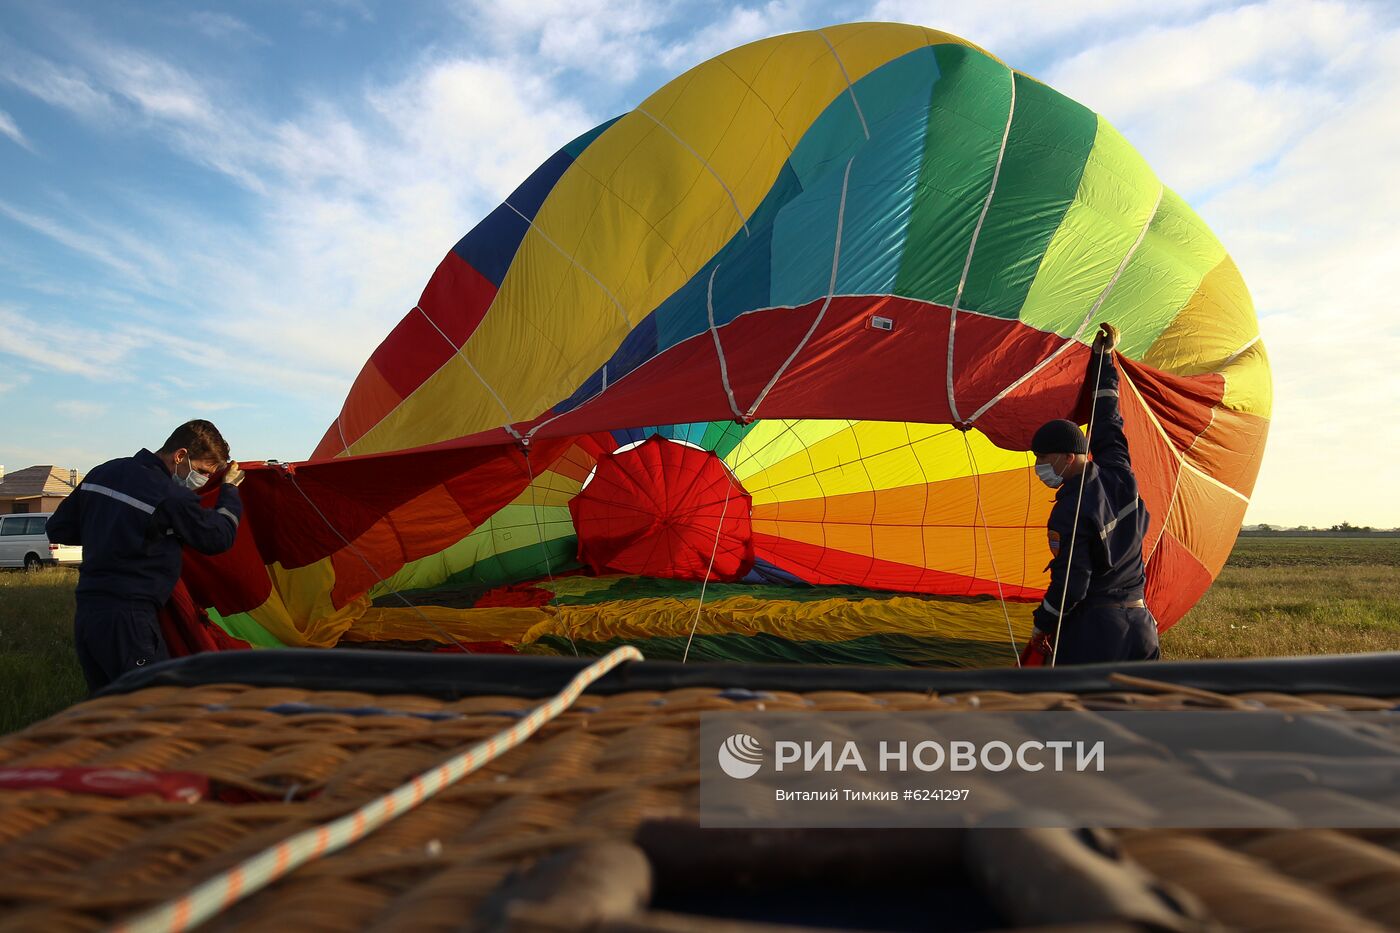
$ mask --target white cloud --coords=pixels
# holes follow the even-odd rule
[[[108,43],[103,43],[101,53],[92,56],[92,61],[104,74],[108,87],[132,103],[145,115],[158,120],[206,126],[213,122],[212,105],[200,83],[186,72],[153,55],[145,54]]]
[[[32,152],[33,147],[10,114],[0,109],[0,136],[4,136],[24,148]]]
[[[272,382],[338,399],[375,345],[414,303],[437,262],[456,240],[560,145],[596,122],[578,104],[556,98],[553,88],[509,62],[453,59],[427,63],[391,86],[366,88],[361,114],[323,103],[313,105],[298,119],[254,127],[261,143],[248,151],[257,158],[241,169],[255,175],[264,194],[255,201],[259,216],[253,233],[169,218],[167,247],[183,255],[181,292],[189,302],[216,295],[201,320],[206,331],[230,349],[231,367],[240,371],[249,357],[267,361]]]
[[[114,382],[130,379],[129,370],[122,365],[134,351],[144,346],[145,342],[133,337],[59,319],[52,315],[30,315],[12,307],[0,306],[0,334],[5,335],[4,352],[46,369]]]
[[[80,69],[70,66],[62,66],[0,39],[0,82],[8,83],[49,104],[89,120],[104,121],[112,117],[113,103],[111,96],[96,87],[91,77]]]
[[[160,56],[107,39],[89,38],[74,40],[74,49],[103,93],[122,114],[121,131],[145,135],[160,134],[178,153],[225,175],[252,191],[264,191],[259,172],[267,133],[266,119],[239,103],[237,95],[208,78],[196,75]]]
[[[479,34],[485,48],[536,56],[536,67],[549,72],[568,68],[622,84],[632,80],[651,60],[656,47],[654,31],[672,18],[678,5],[672,0],[653,2],[646,0],[468,0],[455,5],[460,15]]]
[[[727,14],[699,30],[684,40],[672,44],[662,51],[661,60],[666,67],[678,73],[692,67],[728,50],[766,37],[796,30],[811,24],[807,20],[809,15],[803,5],[792,0],[770,0],[770,2],[752,7],[738,6],[731,8]]]
[[[76,37],[69,41],[82,64],[62,63],[0,41],[0,82],[7,82],[107,133],[137,135],[162,134],[179,152],[256,190],[258,186],[256,174],[247,170],[256,137],[249,130],[249,121],[256,122],[256,116],[216,105],[215,100],[230,95],[158,56],[106,39]]]
[[[520,61],[445,57],[422,62],[391,84],[367,86],[347,101],[311,100],[295,118],[273,122],[223,98],[189,74],[152,55],[112,45],[87,49],[86,65],[115,99],[130,102],[175,149],[238,180],[251,194],[252,226],[239,226],[176,203],[135,198],[121,224],[102,221],[60,195],[45,213],[0,202],[0,213],[117,272],[139,299],[92,309],[112,339],[113,354],[99,358],[71,332],[54,332],[21,353],[35,363],[103,378],[122,360],[117,348],[151,347],[176,366],[226,376],[235,383],[274,386],[318,402],[329,421],[352,378],[376,344],[413,304],[439,259],[453,243],[554,150],[598,120]]]
[[[26,373],[15,372],[11,370],[7,370],[3,375],[0,375],[0,396],[26,385],[31,381],[31,377]],[[3,333],[3,329],[0,329],[0,333]]]
[[[96,261],[121,274],[125,280],[133,286],[143,290],[151,287],[147,271],[162,261],[159,253],[139,241],[127,231],[111,231],[115,238],[92,232],[86,232],[51,217],[25,210],[0,200],[0,214],[41,234],[73,251]]]
[[[366,0],[307,0],[299,5],[302,21],[308,26],[335,34],[343,33],[356,20],[367,23],[375,20],[373,12]]]
[[[354,374],[379,340],[414,303],[438,261],[457,239],[559,146],[596,122],[579,104],[556,98],[551,86],[508,63],[457,59],[430,63],[390,87],[368,89],[364,99],[372,117],[355,122],[343,111],[321,107],[301,120],[278,125],[270,144],[260,243],[236,242],[237,248],[248,253],[247,263],[198,263],[199,274],[225,294],[239,296],[237,305],[211,322],[211,329],[240,343],[267,344],[270,333],[282,354],[346,377]]]
[[[81,420],[91,420],[105,415],[111,407],[105,403],[77,400],[62,400],[53,404],[53,409],[71,418]]]
[[[1193,23],[1168,27],[1156,26],[1094,46],[1053,65],[1042,77],[1055,88],[1105,115],[1141,150],[1167,184],[1189,193],[1236,179],[1276,156],[1342,101],[1361,77],[1355,53],[1373,41],[1378,25],[1369,8],[1312,0],[1274,0],[1215,13]]]
[[[189,15],[189,22],[197,31],[214,40],[226,42],[233,45],[269,45],[269,40],[243,21],[227,13],[207,10],[194,12]]]
[[[1367,80],[1356,86],[1347,101],[1326,114],[1267,170],[1221,193],[1202,207],[1236,254],[1262,313],[1261,326],[1274,363],[1276,398],[1274,427],[1251,518],[1328,523],[1345,518],[1359,524],[1400,525],[1400,492],[1394,484],[1395,462],[1400,459],[1400,374],[1393,362],[1400,357],[1400,325],[1391,303],[1396,257],[1400,257],[1400,191],[1389,181],[1400,154],[1400,30],[1380,34],[1365,46]],[[1322,496],[1305,493],[1321,483],[1328,487]]]
[[[129,337],[154,343],[184,359],[258,375],[295,391],[339,394],[380,338],[414,302],[442,253],[555,149],[602,118],[558,90],[529,60],[436,55],[418,62],[391,83],[368,85],[338,100],[311,98],[294,118],[273,121],[201,73],[192,73],[155,54],[111,41],[79,38],[71,43],[82,64],[64,67],[34,56],[42,71],[69,74],[109,110],[124,110],[133,128],[235,181],[253,196],[251,230],[175,203],[142,200],[120,224],[101,222],[60,197],[48,212],[0,202],[0,213],[119,273],[131,289],[189,309],[211,341],[182,343],[143,302],[123,308],[116,323]],[[634,16],[613,17],[623,33],[645,22],[640,5]],[[337,15],[370,16],[358,3],[323,7]],[[94,120],[99,110],[68,101],[69,110]]]
[[[980,0],[974,3],[949,3],[945,0],[877,0],[862,19],[911,23],[945,31],[971,41],[1020,68],[1017,56],[1040,52],[1052,45],[1073,47],[1098,43],[1107,37],[1127,31],[1136,31],[1155,23],[1193,21],[1201,11],[1227,6],[1229,0],[1177,0],[1168,4],[1153,0]]]
[[[253,406],[249,403],[233,401],[212,401],[200,399],[195,399],[188,402],[194,414],[198,415],[206,413],[217,413],[252,408]]]
[[[531,72],[528,63],[517,60],[455,59],[429,65],[393,87],[369,93],[370,103],[395,130],[397,170],[405,182],[417,175],[445,184],[458,193],[498,202],[556,149],[598,121],[580,102],[558,94],[556,86]]]

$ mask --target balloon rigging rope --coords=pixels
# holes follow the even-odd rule
[[[307,493],[301,487],[293,471],[283,465],[282,470],[284,475],[291,480],[293,486],[323,522],[361,561],[376,579],[381,586],[411,609],[426,623],[464,653],[472,653],[469,649],[425,614],[420,607],[410,601],[384,579],[365,555],[334,526]]]
[[[546,572],[550,585],[550,604],[558,598],[555,592],[555,582],[552,573],[552,562],[549,556],[548,546],[544,538],[544,530],[538,512],[535,483],[536,478],[533,471],[529,448],[524,446],[523,455],[529,478],[529,486],[531,502],[531,513],[535,526],[537,535],[544,559]],[[579,653],[571,630],[565,622],[564,630],[574,654],[578,658]]]
[[[700,621],[707,585],[715,562],[720,538],[734,484],[732,477],[727,477],[727,483],[726,494],[715,536],[714,543],[706,572],[702,581],[696,613],[689,634],[683,654],[682,663],[686,663],[693,640]]]
[[[1080,481],[1065,568],[1065,576],[1059,608],[1056,618],[1054,637],[1051,651],[1050,666],[1055,667],[1060,641],[1060,635],[1069,587],[1069,577],[1072,572],[1072,562],[1079,523],[1079,519],[1085,485],[1090,464],[1086,462],[1080,474]],[[1086,435],[1086,448],[1091,443],[1097,406],[1095,397],[1091,397],[1090,415]],[[1100,355],[1093,385],[1095,394],[1098,391],[1105,357],[1112,351],[1106,348]]]
[[[977,516],[981,522],[994,578],[997,586],[999,604],[1005,618],[1012,655],[1015,659],[1017,667],[1021,666],[1020,653],[1007,607],[1000,575],[996,563],[989,529],[982,504],[980,484],[980,474],[976,459],[966,431],[960,432],[964,442],[973,476]]]
[[[352,845],[386,823],[405,814],[518,745],[571,706],[586,688],[625,661],[643,659],[642,653],[632,646],[621,646],[588,665],[551,699],[535,707],[524,719],[409,780],[392,791],[339,818],[305,830],[278,843],[205,882],[184,895],[164,903],[115,928],[116,933],[175,933],[193,928],[304,865]]]

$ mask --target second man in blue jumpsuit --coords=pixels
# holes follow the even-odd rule
[[[181,572],[183,547],[205,554],[219,554],[233,546],[243,507],[235,487],[243,475],[237,464],[229,461],[229,447],[213,424],[198,419],[179,426],[157,452],[143,449],[131,457],[109,461],[93,469],[47,522],[48,539],[85,548],[76,592],[75,647],[90,690],[96,692],[123,673],[169,657],[156,613],[169,598]],[[195,492],[220,470],[226,470],[215,508],[204,508]]]
[[[1039,479],[1058,492],[1047,525],[1051,580],[1044,599],[1034,613],[1035,632],[1028,650],[1041,653],[1058,665],[1158,659],[1159,655],[1157,624],[1144,603],[1145,571],[1142,545],[1150,521],[1132,468],[1118,400],[1119,378],[1113,352],[1119,339],[1116,329],[1105,323],[1094,343],[1087,376],[1093,387],[1091,434],[1088,438],[1072,420],[1049,421],[1036,432],[1032,444]]]

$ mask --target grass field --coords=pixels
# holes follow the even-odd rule
[[[1400,538],[1249,538],[1239,539],[1223,572],[1195,608],[1162,637],[1163,658],[1174,659],[1295,655],[1400,650]]]
[[[0,735],[65,708],[85,696],[87,690],[73,651],[72,632],[76,570],[56,569],[30,573],[19,571],[0,571]]]
[[[1400,650],[1400,539],[1242,538],[1215,585],[1185,619],[1163,637],[1163,656],[1172,659],[1266,656]],[[0,571],[0,733],[11,731],[81,700],[86,691],[72,650],[71,625],[76,571],[54,570],[35,574]]]

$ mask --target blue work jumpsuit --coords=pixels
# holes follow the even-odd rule
[[[76,593],[75,646],[88,686],[94,692],[129,670],[169,657],[156,614],[169,598],[181,573],[182,545],[210,555],[231,549],[243,508],[235,487],[222,486],[215,509],[203,508],[197,495],[176,480],[160,458],[145,448],[132,457],[108,461],[89,472],[75,492],[62,502],[46,526],[50,541],[84,547]]]
[[[1093,397],[1094,417],[1089,443],[1092,458],[1083,480],[1083,501],[1078,510],[1078,530],[1074,532],[1081,477],[1068,478],[1059,489],[1046,527],[1052,559],[1049,566],[1051,581],[1044,599],[1033,615],[1036,629],[1058,638],[1057,665],[1157,659],[1159,655],[1157,624],[1144,603],[1145,571],[1142,550],[1150,519],[1133,473],[1119,405],[1119,375],[1112,354],[1097,349],[1091,354],[1088,379],[1098,378]]]

